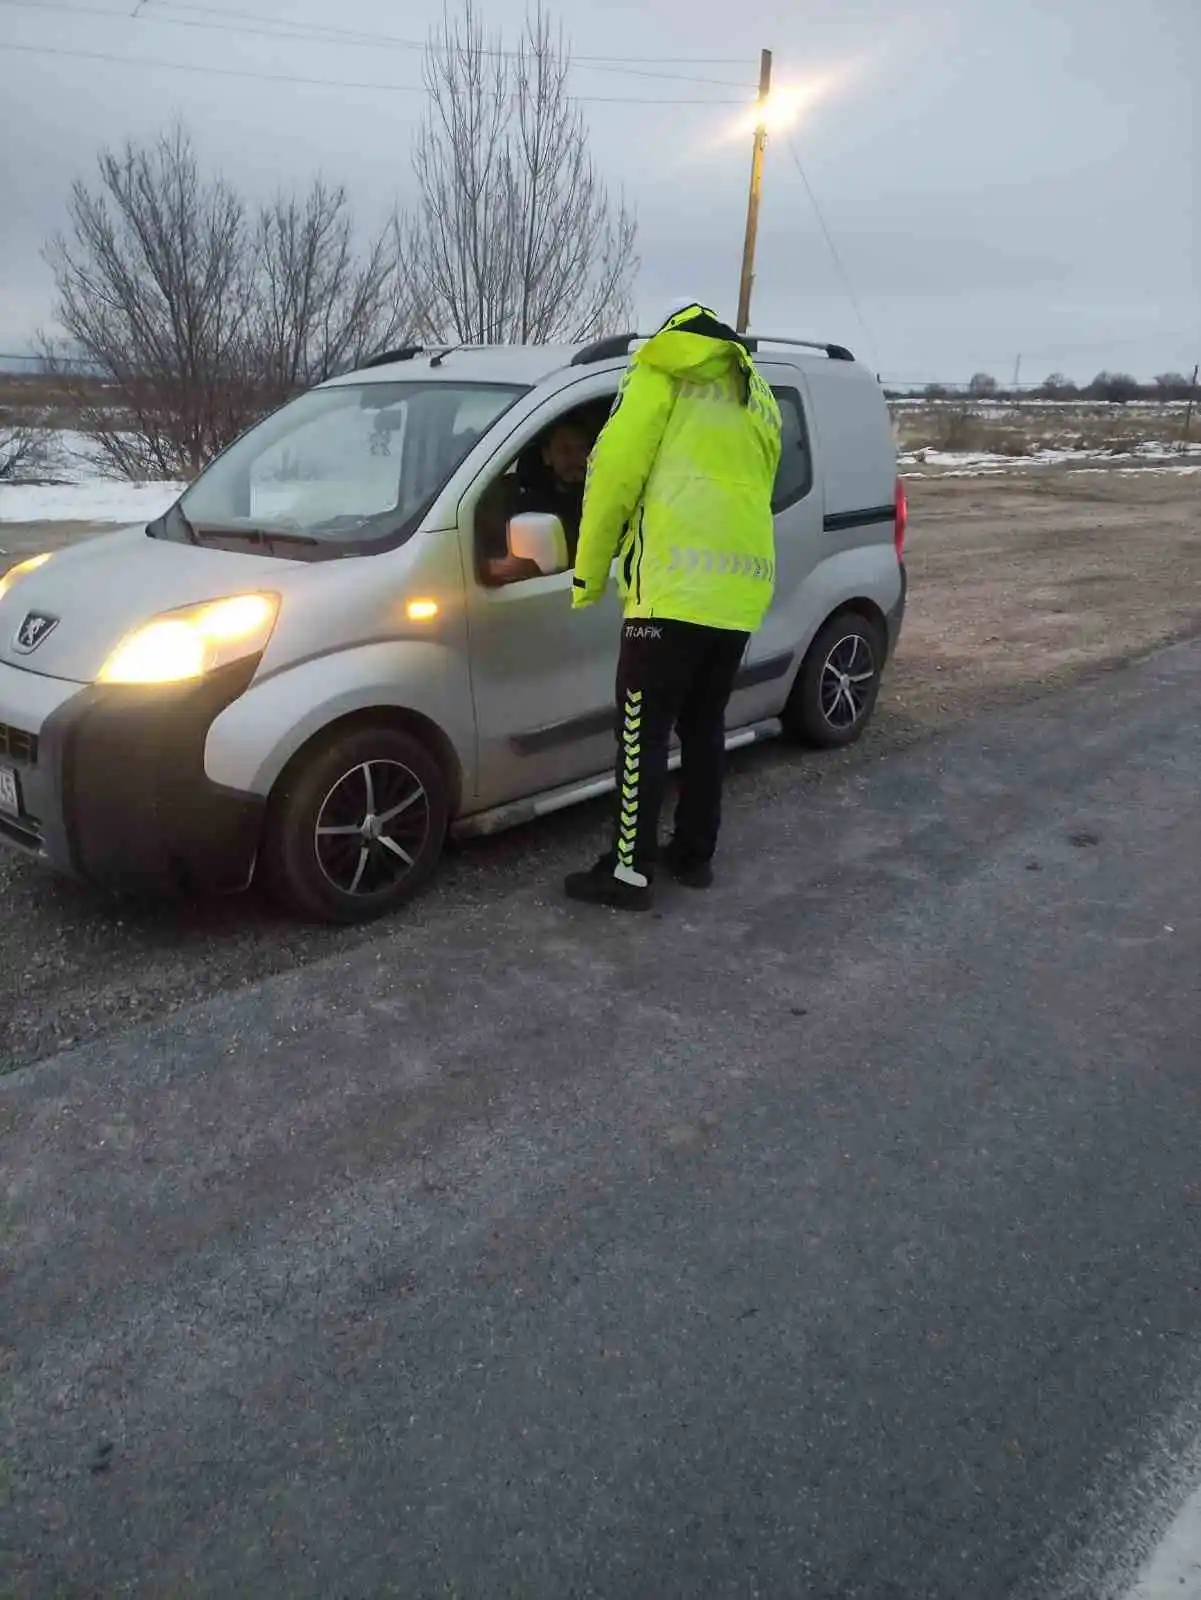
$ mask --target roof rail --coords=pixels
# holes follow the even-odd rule
[[[573,355],[569,364],[573,366],[582,366],[627,355],[631,344],[640,337],[635,331],[606,337],[588,344]]]
[[[570,366],[582,366],[627,355],[632,344],[640,338],[649,337],[636,333],[626,333],[601,339],[582,348],[572,356]],[[855,357],[847,347],[838,344],[783,337],[742,335],[740,339],[750,353],[755,353],[761,345],[776,345],[816,350],[825,353],[829,359],[843,361],[854,361]]]
[[[832,360],[855,361],[853,353],[846,347],[839,344],[792,338],[760,335],[746,337],[745,342],[753,354],[762,345],[777,345],[822,351]]]
[[[411,360],[424,353],[424,347],[420,345],[410,345],[390,350],[383,351],[360,364],[357,370],[366,370],[394,363]]]
[[[640,340],[647,340],[654,335],[630,332],[604,338],[587,345],[574,354],[569,364],[573,366],[581,366],[628,355],[631,345]],[[749,347],[749,341],[742,339],[740,341]]]

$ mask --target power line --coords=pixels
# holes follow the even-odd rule
[[[275,40],[337,44],[345,48],[398,49],[424,54],[437,45],[394,35],[353,31],[316,24],[300,24],[205,6],[180,5],[179,9],[227,18],[217,22],[194,17],[164,16],[158,11],[143,11],[143,5],[164,5],[168,0],[141,0],[131,15],[73,3],[69,0],[0,0],[0,6],[44,13],[64,13],[104,20],[126,20],[221,33],[234,33]],[[567,51],[568,64],[582,70],[745,90],[751,94],[752,86],[732,80],[653,70],[650,58],[618,58],[576,56]],[[519,58],[521,51],[483,46],[471,53],[493,58]],[[686,57],[673,64],[689,64]]]
[[[858,322],[872,352],[872,366],[878,370],[879,349],[876,341],[865,320],[846,269],[828,228],[823,214],[800,159],[792,138],[788,137],[786,142],[794,163],[808,196]]]
[[[738,57],[721,58],[588,55],[580,56],[572,54],[572,60],[580,64],[649,65],[745,66],[745,59]],[[368,42],[392,42],[407,48],[425,49],[425,44],[386,34],[334,28],[320,24],[296,23],[286,19],[279,19],[279,25],[290,29],[297,28],[326,35]],[[157,7],[273,25],[275,20],[225,7],[194,3],[190,0],[142,0],[142,4],[152,4]],[[515,51],[485,50],[485,54],[512,55]]]
[[[0,51],[15,51],[23,53],[109,62],[127,66],[177,70],[229,77],[302,85],[424,95],[428,92],[424,86],[309,77],[292,74],[268,73],[253,69],[210,66],[197,63],[171,61],[62,47],[21,44],[5,40],[0,42]],[[579,95],[573,94],[571,99],[584,103],[660,106],[744,106],[753,102],[733,99]],[[10,4],[12,0],[0,0],[0,4]]]
[[[172,0],[146,0],[157,9],[143,13],[140,20],[178,26],[243,33],[270,38],[336,43],[350,48],[393,48],[425,54],[430,49],[442,54],[442,48],[429,42],[387,34],[356,31],[315,24],[297,24],[286,19],[274,20],[212,7],[187,4],[174,5]],[[569,65],[584,70],[737,89],[753,92],[752,84],[685,73],[653,71],[654,58],[585,56],[566,51]],[[522,51],[483,45],[470,53],[494,59],[519,59]],[[158,8],[170,3],[174,8],[230,20],[209,21],[162,15]],[[742,64],[697,62],[686,58],[665,58],[664,65]],[[34,0],[2,0],[2,3],[32,4]]]

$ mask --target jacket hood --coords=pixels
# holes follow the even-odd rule
[[[695,304],[676,314],[635,353],[633,361],[652,367],[674,378],[713,382],[736,368],[748,373],[752,363],[747,348],[736,332],[705,307]]]

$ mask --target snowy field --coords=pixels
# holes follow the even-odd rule
[[[925,448],[901,451],[897,459],[905,477],[939,476],[994,476],[1033,469],[1070,468],[1124,472],[1190,474],[1201,473],[1201,442],[1183,446],[1165,441],[1150,441],[1124,452],[1101,448],[1081,449],[1044,448],[1018,455]]]
[[[151,521],[168,509],[186,485],[160,482],[133,483],[95,478],[86,478],[72,484],[0,486],[0,523],[71,522],[102,523],[118,525]]]
[[[120,525],[148,521],[164,513],[187,485],[175,482],[131,482],[106,476],[99,465],[93,444],[84,434],[62,431],[55,434],[44,474],[51,481],[13,484],[0,483],[0,524],[71,521]]]
[[[902,399],[889,402],[901,467],[907,476],[959,474],[978,476],[1047,469],[1172,472],[1190,472],[1201,460],[1201,420],[1182,402],[1133,402],[1124,406],[1077,400],[1069,402],[959,399],[953,400]]]

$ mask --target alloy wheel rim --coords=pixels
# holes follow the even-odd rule
[[[328,792],[318,812],[314,836],[316,859],[327,881],[341,893],[358,898],[376,897],[395,888],[410,875],[428,837],[430,821],[429,797],[417,776],[400,761],[377,759],[358,764],[342,775]]]
[[[840,732],[853,728],[864,715],[876,673],[872,651],[867,641],[860,634],[849,634],[838,641],[828,653],[821,674],[819,690],[821,713],[830,727]]]

